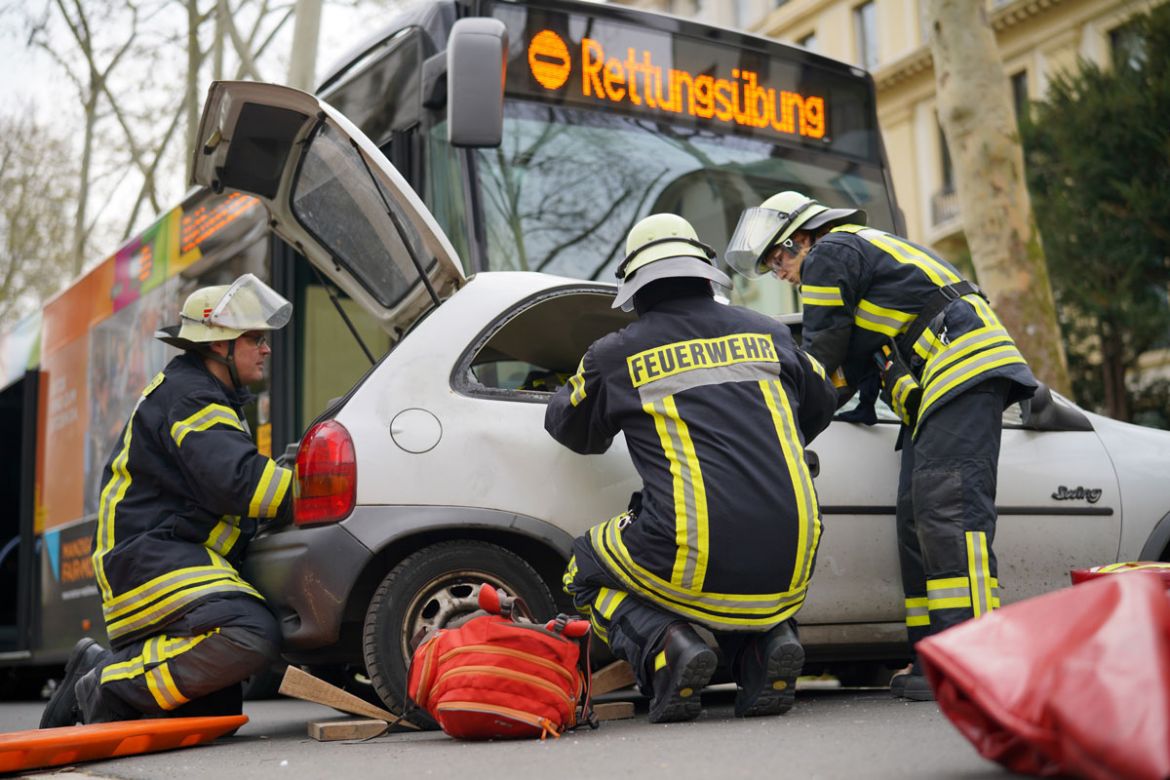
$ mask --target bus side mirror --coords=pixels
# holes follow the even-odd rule
[[[447,49],[447,114],[449,143],[458,147],[498,147],[502,141],[503,93],[508,48],[507,29],[501,21],[489,18],[475,17],[458,20],[453,26]]]

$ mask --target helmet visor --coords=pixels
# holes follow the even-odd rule
[[[788,220],[791,215],[768,208],[756,207],[744,210],[729,242],[724,258],[727,264],[745,277],[755,278],[765,274],[767,269],[763,261],[765,254]]]
[[[233,283],[213,309],[203,319],[205,324],[243,331],[256,330],[274,330],[283,327],[291,317],[293,305],[252,274],[244,274]]]

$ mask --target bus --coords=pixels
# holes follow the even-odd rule
[[[784,189],[798,189],[823,202],[866,209],[871,225],[898,232],[902,227],[877,121],[873,80],[859,69],[777,41],[630,8],[566,0],[441,0],[404,11],[326,74],[316,94],[348,117],[381,149],[435,216],[462,260],[464,274],[502,270],[536,271],[583,279],[613,281],[629,227],[649,213],[668,211],[687,217],[705,242],[724,247],[742,210]],[[272,233],[260,201],[238,192],[196,188],[177,206],[48,301],[41,310],[0,336],[0,422],[5,432],[0,469],[9,511],[0,516],[0,592],[13,595],[0,606],[0,666],[5,692],[36,689],[59,668],[80,635],[105,639],[90,557],[100,471],[141,389],[175,352],[152,337],[157,327],[171,323],[189,291],[252,271],[295,304],[293,322],[274,336],[270,371],[247,415],[261,451],[277,455],[293,451],[306,428],[401,338]],[[457,20],[485,18],[505,33],[500,61],[485,70],[503,81],[485,89],[474,63],[486,50],[475,36],[452,36]],[[730,300],[775,315],[798,307],[785,285],[745,285],[738,279]]]

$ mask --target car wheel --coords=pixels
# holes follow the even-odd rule
[[[523,599],[537,618],[550,618],[556,613],[555,603],[547,586],[536,571],[520,557],[494,544],[475,541],[457,541],[437,544],[415,552],[395,566],[381,583],[370,602],[364,624],[363,647],[366,666],[375,691],[391,711],[403,713],[407,698],[407,670],[414,646],[430,630],[457,625],[477,610],[479,586],[485,582]],[[420,725],[435,728],[436,724],[423,713],[413,712],[407,718]]]

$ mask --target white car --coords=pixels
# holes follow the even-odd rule
[[[631,316],[610,308],[614,286],[534,273],[483,273],[466,280],[450,244],[419,199],[374,145],[340,114],[308,94],[270,85],[234,83],[213,86],[204,114],[195,177],[203,185],[240,189],[261,197],[271,212],[275,230],[395,333],[405,332],[388,354],[308,431],[297,452],[298,512],[296,524],[270,530],[253,543],[249,573],[283,621],[286,658],[305,664],[364,663],[382,701],[395,710],[405,701],[404,670],[413,636],[474,610],[477,584],[487,581],[524,597],[539,617],[567,607],[559,585],[572,538],[624,509],[639,484],[620,435],[605,455],[579,456],[556,443],[542,430],[546,402],[595,339],[625,325]],[[1107,420],[1042,389],[1024,420],[1017,406],[1006,413],[997,498],[1000,517],[995,541],[1003,602],[1008,603],[1067,585],[1073,568],[1125,560],[1170,560],[1170,434]],[[891,415],[875,425],[835,422],[812,444],[819,461],[817,485],[825,529],[807,604],[798,615],[810,662],[904,658],[906,636],[895,536],[894,508],[899,462],[894,446],[898,428]]]

